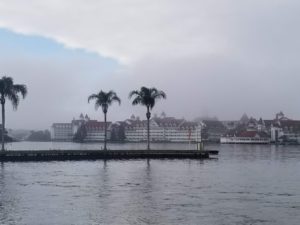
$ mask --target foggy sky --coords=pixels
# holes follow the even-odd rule
[[[190,119],[200,116],[217,116],[221,119],[239,119],[244,112],[251,116],[272,119],[279,110],[283,110],[289,118],[300,119],[299,89],[300,77],[299,73],[300,31],[298,27],[300,20],[300,2],[295,0],[226,0],[222,1],[212,0],[203,1],[163,0],[157,1],[135,0],[86,1],[80,0],[22,1],[12,0],[8,1],[2,0],[0,4],[0,27],[21,37],[46,39],[45,45],[24,47],[9,45],[0,38],[0,66],[0,75],[12,76],[16,83],[25,83],[28,87],[28,97],[20,103],[18,111],[13,112],[9,103],[7,109],[7,128],[48,129],[53,122],[68,122],[81,113],[87,113],[93,118],[99,120],[103,118],[101,111],[95,112],[93,105],[87,103],[87,96],[100,90],[115,90],[122,100],[121,106],[115,105],[110,108],[108,118],[113,121],[127,119],[132,113],[144,117],[145,109],[140,106],[131,106],[128,97],[128,92],[141,86],[156,87],[165,91],[168,97],[166,101],[160,101],[153,111],[159,114],[164,110],[167,115]],[[47,51],[49,41],[63,50]]]

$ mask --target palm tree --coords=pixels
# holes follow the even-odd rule
[[[13,78],[4,76],[0,79],[0,100],[2,108],[2,135],[1,133],[2,139],[2,151],[4,151],[4,143],[5,123],[5,105],[6,99],[10,100],[12,103],[14,111],[15,110],[17,109],[19,102],[20,99],[19,94],[21,94],[23,98],[24,99],[27,94],[27,88],[25,85],[15,84],[14,85]]]
[[[107,145],[107,115],[108,107],[115,101],[119,103],[119,105],[121,104],[121,100],[120,99],[115,92],[111,90],[112,91],[107,92],[107,93],[100,90],[101,91],[97,94],[93,94],[88,97],[88,102],[92,101],[90,100],[95,100],[95,107],[96,111],[101,105],[104,116],[105,127],[104,136],[104,150],[107,150],[106,143]]]
[[[147,110],[146,116],[147,118],[147,150],[150,150],[150,119],[151,115],[150,111],[155,105],[156,100],[161,98],[166,99],[166,94],[162,91],[158,90],[155,88],[153,88],[141,87],[141,89],[132,91],[129,94],[129,98],[131,98],[134,96],[132,103],[134,105],[140,104],[146,106]]]

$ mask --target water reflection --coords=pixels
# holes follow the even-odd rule
[[[1,162],[0,173],[0,223],[3,224],[14,224],[18,221],[16,221],[17,217],[16,218],[17,212],[17,200],[16,195],[14,192],[14,186],[13,181],[14,183],[14,177],[12,177],[9,171],[6,171],[6,164]]]
[[[298,224],[300,217],[300,175],[297,171],[300,167],[300,149],[296,146],[250,146],[224,145],[209,147],[220,150],[220,154],[217,160],[122,160],[67,162],[25,163],[2,163],[0,169],[0,224],[97,224],[200,224],[228,224],[266,224],[273,225],[290,224]]]

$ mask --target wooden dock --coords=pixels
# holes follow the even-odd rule
[[[0,162],[5,162],[12,161],[10,162],[25,161],[56,161],[79,160],[86,160],[109,159],[169,159],[182,159],[186,158],[193,159],[208,159],[212,155],[217,155],[219,151],[205,150],[207,151],[191,150],[127,150],[110,150],[106,151],[100,150],[41,150],[37,151],[27,150],[26,151],[22,150],[23,151],[6,151],[0,153]]]

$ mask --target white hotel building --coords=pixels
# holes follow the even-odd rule
[[[189,122],[183,119],[176,119],[172,117],[168,117],[162,118],[155,117],[150,120],[150,137],[151,141],[162,142],[201,142],[201,124],[194,122]],[[125,121],[126,122],[125,129],[125,135],[127,141],[136,142],[147,141],[147,120],[130,119]]]
[[[54,123],[51,128],[51,140],[60,141],[70,141],[72,140],[74,135],[77,132],[73,132],[73,124],[71,123]]]
[[[100,122],[95,120],[90,120],[90,119],[86,114],[85,118],[81,113],[79,120],[72,119],[71,123],[54,123],[51,127],[51,139],[54,141],[72,141],[76,133],[81,126],[85,126],[86,130],[86,134],[85,141],[90,142],[103,141],[104,139],[104,132],[105,126],[104,122]],[[111,131],[111,122],[107,122],[107,138],[110,139]]]
[[[194,122],[189,122],[183,119],[176,119],[172,117],[155,117],[150,120],[150,139],[154,142],[201,142],[201,132],[202,124]],[[84,140],[88,142],[104,141],[104,130],[105,126],[104,122],[100,122],[95,120],[90,120],[88,116],[81,115],[79,120],[73,119],[71,123],[54,123],[51,128],[51,139],[55,141],[72,141],[79,128],[84,126],[86,133]],[[147,140],[147,120],[142,120],[134,118],[124,121],[122,127],[124,128],[125,140],[131,142],[142,142]],[[110,140],[113,125],[111,122],[107,122],[107,139]],[[113,124],[118,126],[118,123]]]
[[[105,124],[106,123],[93,120],[90,120],[85,123],[86,130],[87,132],[87,137],[86,135],[85,141],[90,142],[104,141],[105,131]],[[111,136],[111,128],[112,124],[111,122],[107,122],[107,140],[109,140]]]

